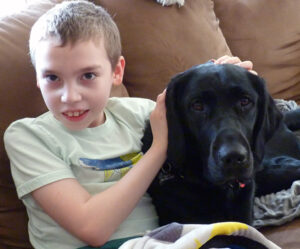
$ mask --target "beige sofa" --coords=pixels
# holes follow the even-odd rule
[[[121,87],[114,89],[112,95],[121,96],[136,96],[154,99],[159,92],[165,87],[171,76],[191,66],[225,54],[233,54],[244,60],[249,59],[254,62],[254,69],[267,80],[267,85],[270,92],[275,98],[293,99],[300,103],[300,0],[283,1],[277,0],[185,0],[185,5],[179,8],[176,4],[165,8],[153,0],[96,0],[95,3],[102,5],[113,15],[120,29],[122,38],[123,52],[127,62],[124,83]],[[46,110],[38,90],[35,86],[35,77],[33,68],[28,59],[27,42],[31,26],[38,17],[61,0],[36,0],[28,8],[0,19],[0,128],[1,134],[0,157],[0,249],[31,248],[28,241],[26,212],[22,204],[17,198],[14,186],[11,178],[8,159],[4,149],[2,139],[4,131],[12,121],[26,116],[37,116]],[[300,218],[289,223],[278,227],[268,227],[260,230],[270,239],[285,249],[300,249]]]

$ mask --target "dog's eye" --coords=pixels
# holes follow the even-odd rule
[[[252,103],[250,99],[246,97],[243,98],[239,100],[239,105],[243,108],[247,107]]]
[[[250,102],[251,101],[247,98],[244,98],[240,100],[240,104],[241,106],[245,106],[249,104]]]
[[[199,111],[203,111],[204,110],[204,106],[202,102],[197,100],[198,101],[194,101],[191,106],[192,106],[193,110]]]

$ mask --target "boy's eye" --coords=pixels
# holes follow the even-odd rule
[[[89,72],[90,73],[85,73],[83,76],[83,80],[92,80],[97,76],[93,73]]]
[[[58,77],[55,75],[47,75],[44,77],[48,80],[46,81],[53,82],[58,81]]]

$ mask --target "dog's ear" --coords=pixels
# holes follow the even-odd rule
[[[187,147],[184,126],[183,115],[182,111],[185,111],[181,107],[185,88],[190,82],[191,78],[198,69],[214,63],[211,60],[206,63],[193,66],[187,70],[178,74],[173,77],[167,87],[166,98],[166,102],[168,129],[168,141],[169,141],[167,154],[168,158],[168,162],[174,167],[182,165],[187,155]]]
[[[173,167],[179,166],[183,163],[186,153],[186,142],[182,122],[182,118],[183,118],[180,114],[180,109],[179,104],[182,98],[184,88],[187,83],[186,78],[186,72],[177,74],[175,77],[173,77],[167,87],[166,98],[166,112],[168,127],[168,152],[167,150],[168,161]]]
[[[282,121],[283,120],[281,112],[278,110],[272,98],[266,89],[265,81],[260,77],[248,72],[248,77],[252,83],[254,88],[258,94],[257,113],[253,134],[252,148],[257,161],[260,162],[262,161],[264,154],[264,147],[267,141],[269,141]]]

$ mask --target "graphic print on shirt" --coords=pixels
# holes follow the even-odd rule
[[[103,171],[104,173],[104,180],[105,182],[118,180],[124,176],[132,167],[133,165],[139,161],[142,156],[142,152],[138,152],[140,153],[132,153],[122,156],[116,158],[100,160],[101,159],[96,159],[80,158],[79,161],[80,166],[94,170],[99,171]]]

